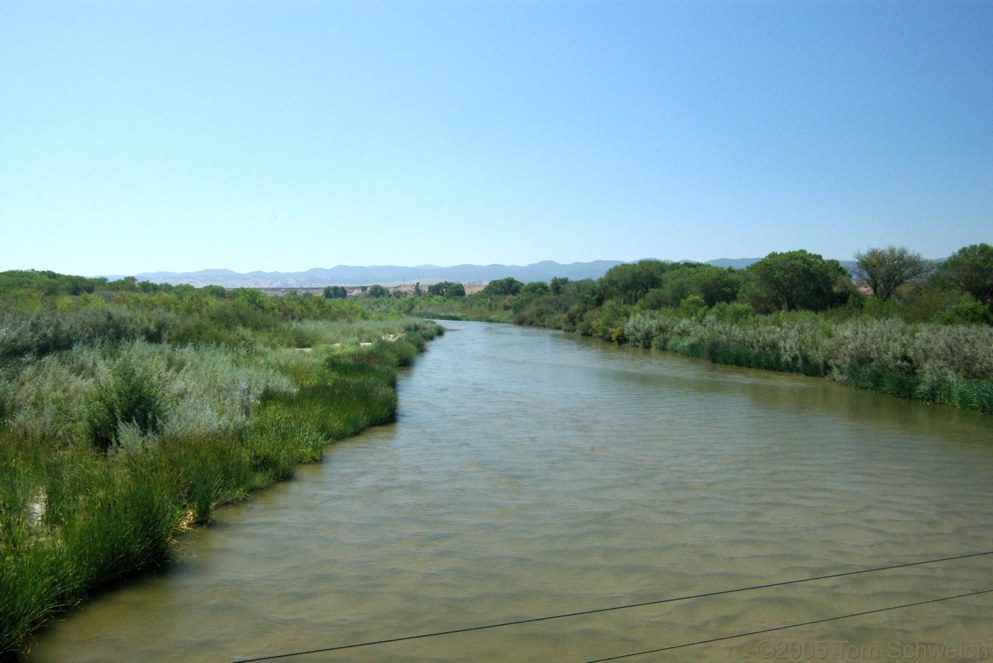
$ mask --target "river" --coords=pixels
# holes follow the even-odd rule
[[[822,660],[974,660],[993,656],[993,593],[921,604],[993,587],[993,554],[728,593],[737,589],[993,550],[993,421],[976,413],[897,400],[810,378],[728,367],[546,331],[504,325],[457,322],[400,376],[398,421],[328,448],[323,464],[301,467],[296,478],[219,512],[212,526],[185,535],[167,571],[101,594],[41,634],[26,661],[231,661],[317,650],[287,661],[588,661],[807,622],[815,624],[632,657],[633,661]],[[615,610],[345,649],[335,647],[611,607]],[[823,620],[911,603],[920,605],[828,621]],[[703,594],[715,595],[628,608],[621,606]]]

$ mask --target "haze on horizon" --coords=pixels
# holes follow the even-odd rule
[[[978,0],[766,1],[458,2],[446,0],[141,2],[9,0],[0,21],[0,247],[0,270],[32,268],[87,275],[226,268],[237,272],[296,271],[340,265],[525,265],[542,261],[751,258],[801,248],[843,261],[872,246],[903,245],[930,258],[943,258],[965,245],[993,240],[993,3]]]

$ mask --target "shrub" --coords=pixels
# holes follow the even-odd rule
[[[86,424],[90,442],[99,449],[106,451],[119,440],[121,424],[133,425],[141,435],[153,435],[161,430],[164,413],[164,404],[161,380],[144,366],[136,364],[130,357],[124,356],[117,361],[109,374],[98,380],[94,396],[87,409]]]

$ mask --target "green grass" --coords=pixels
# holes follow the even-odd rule
[[[278,302],[224,291],[183,292],[183,296],[133,295],[123,303],[120,293],[103,297],[99,292],[59,298],[68,311],[6,313],[0,321],[0,613],[0,658],[15,655],[53,614],[77,604],[99,587],[160,568],[169,558],[177,536],[187,527],[209,522],[220,505],[243,499],[253,491],[293,476],[297,464],[320,461],[325,445],[396,417],[396,367],[409,365],[428,340],[442,331],[437,325],[406,319],[371,319],[366,312],[344,304],[288,298]]]
[[[954,325],[931,323],[909,323],[899,319],[854,318],[835,322],[826,316],[803,312],[771,315],[732,321],[715,314],[689,319],[672,310],[634,314],[624,327],[624,336],[631,344],[668,350],[689,356],[702,357],[716,363],[829,377],[854,387],[903,398],[949,404],[986,413],[993,412],[993,328],[983,325]]]

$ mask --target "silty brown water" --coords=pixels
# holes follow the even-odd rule
[[[539,330],[480,323],[448,323],[454,330],[436,341],[401,378],[399,421],[328,449],[323,465],[302,467],[295,479],[221,512],[213,525],[183,538],[177,560],[165,573],[104,594],[41,635],[28,661],[231,661],[686,596],[993,549],[993,426],[988,416],[891,399],[816,379],[726,367]],[[993,588],[993,557],[987,556],[504,627],[291,657],[292,661],[586,661]],[[993,595],[985,594],[640,656],[636,661],[816,660],[970,660],[993,655]]]

